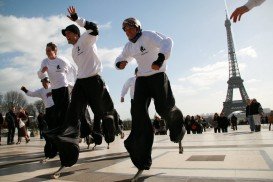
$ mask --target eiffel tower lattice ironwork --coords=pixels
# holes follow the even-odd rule
[[[225,24],[227,35],[228,51],[229,71],[229,80],[227,81],[228,85],[228,88],[225,102],[223,102],[223,108],[222,113],[223,111],[227,117],[230,114],[235,111],[242,110],[244,111],[246,106],[246,100],[248,99],[248,95],[243,84],[243,79],[241,78],[238,65],[233,41],[231,27],[231,23],[226,14],[226,17]],[[233,92],[235,88],[238,88],[240,92],[241,98],[241,100],[233,100]]]

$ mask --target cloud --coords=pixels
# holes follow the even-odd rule
[[[112,28],[111,23],[112,22],[107,22],[107,23],[103,25],[99,25],[99,29],[111,29]]]
[[[40,82],[37,76],[37,72],[40,67],[41,61],[46,58],[45,51],[45,45],[49,42],[55,42],[58,46],[58,54],[67,57],[72,62],[71,52],[72,46],[67,44],[66,40],[61,33],[61,29],[72,23],[65,15],[58,15],[45,18],[41,17],[35,17],[31,18],[11,16],[4,16],[0,14],[0,55],[8,55],[8,57],[1,56],[0,61],[1,62],[0,69],[0,92],[3,93],[10,90],[18,90],[22,84],[31,89],[40,88],[41,86]],[[112,49],[105,48],[97,50],[104,66],[113,67],[115,59],[121,51],[121,48],[114,48]],[[111,29],[111,21],[103,25],[99,25],[100,28],[107,29]],[[81,32],[85,32],[85,28],[80,28]]]
[[[23,53],[34,54],[37,52],[44,51],[46,43],[52,41],[57,43],[57,44],[66,42],[65,40],[61,35],[60,30],[68,24],[69,22],[66,17],[60,15],[58,16],[52,16],[48,18],[35,17],[35,18],[16,17],[14,16],[4,16],[0,15],[0,31],[1,35],[0,40],[0,53],[15,52],[19,52]]]
[[[182,78],[179,79],[179,81],[186,82],[193,85],[197,86],[206,87],[210,86],[219,81],[222,81],[227,80],[228,76],[228,65],[227,61],[222,61],[212,64],[202,67],[194,67],[191,69],[192,75]]]
[[[254,48],[251,47],[253,46],[248,46],[250,47],[243,48],[238,51],[237,50],[237,54],[236,52],[237,56],[243,57],[247,57],[256,58],[257,56],[257,54]]]
[[[255,85],[261,82],[263,80],[253,79],[249,79],[251,80],[246,80],[245,83],[250,84],[255,84]]]
[[[28,74],[31,72],[26,70],[22,71],[22,69],[18,68],[3,68],[5,69],[0,69],[0,73],[1,81],[0,80],[1,92],[3,93],[7,91],[14,90],[15,90],[19,91],[21,86],[24,85],[28,87],[31,86],[30,88],[34,88],[41,87],[40,82],[37,82],[37,78],[34,79],[32,74]]]
[[[103,64],[103,66],[107,67],[114,68],[114,63],[117,56],[121,53],[122,49],[120,46],[119,48],[107,49],[108,48],[99,49],[98,52],[99,57],[101,60]]]

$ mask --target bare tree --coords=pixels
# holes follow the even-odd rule
[[[2,113],[4,111],[3,104],[3,96],[0,92],[0,112]]]
[[[39,101],[36,101],[35,100],[34,105],[39,113],[45,113],[45,106],[42,100],[37,100]]]
[[[24,95],[23,94],[16,91],[11,91],[7,92],[4,96],[3,101],[3,110],[8,111],[8,110],[11,106],[20,107],[26,107],[27,103],[27,101]]]

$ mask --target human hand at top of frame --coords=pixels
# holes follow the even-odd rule
[[[236,23],[238,19],[239,22],[241,18],[241,16],[245,13],[249,11],[249,10],[246,6],[243,6],[236,8],[234,12],[231,14],[230,19],[233,19],[233,22]]]
[[[66,16],[70,19],[70,20],[75,21],[78,19],[78,14],[77,16],[76,8],[73,6],[69,6],[67,9],[69,14],[71,14]]]

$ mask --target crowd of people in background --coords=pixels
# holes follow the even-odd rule
[[[239,120],[236,113],[232,113],[228,116],[223,112],[219,113],[215,113],[212,118],[207,116],[205,117],[199,115],[193,116],[188,115],[184,118],[184,122],[187,134],[201,134],[209,128],[213,128],[214,133],[227,133],[229,128],[234,131],[238,130],[238,124],[249,124],[251,132],[261,132],[261,124],[269,124],[269,131],[271,130],[271,126],[273,123],[273,111],[266,115],[264,114],[263,109],[260,103],[255,99],[248,99],[246,108],[245,113],[246,115],[245,120]],[[163,125],[162,128],[159,123],[160,120],[162,124],[161,117],[155,116],[153,123],[154,130],[156,135],[162,133],[158,132],[164,130],[163,134],[165,134],[165,130],[168,130],[167,126]]]
[[[22,140],[22,137],[24,137],[27,144],[30,140],[30,137],[28,132],[27,127],[29,127],[30,122],[28,113],[27,112],[24,108],[21,107],[17,108],[13,106],[10,106],[9,110],[4,117],[1,112],[0,115],[0,144],[1,146],[1,142],[2,128],[7,128],[8,132],[7,133],[7,145],[11,145],[15,144],[15,131],[17,128],[18,134],[17,133],[18,138],[16,144],[20,144]]]
[[[224,133],[228,132],[228,127],[235,131],[238,129],[238,125],[240,122],[236,116],[236,114],[232,114],[228,118],[222,111],[220,114],[216,113],[209,119],[199,115],[193,116],[187,115],[184,119],[185,127],[188,134],[201,134],[209,128],[213,128],[214,133]],[[21,144],[21,138],[24,137],[27,144],[30,140],[30,138],[27,129],[29,125],[29,118],[27,112],[22,107],[16,109],[13,105],[6,114],[5,117],[0,112],[0,146],[1,144],[1,132],[3,128],[8,128],[7,137],[7,144],[10,145],[15,144],[14,139],[14,135],[16,128],[18,131],[18,140],[16,144]],[[249,124],[251,132],[259,132],[261,129],[261,124],[269,124],[269,131],[271,131],[271,126],[273,123],[273,110],[268,115],[264,115],[263,110],[260,103],[255,99],[248,99],[246,109],[246,117],[244,123]],[[157,115],[155,115],[153,119],[153,127],[155,135],[167,135],[168,128],[166,123],[164,119]],[[43,130],[48,126],[45,122],[45,113],[39,113],[37,117],[37,124],[39,131],[40,139],[43,139]],[[122,138],[124,137],[124,133],[122,131]]]

